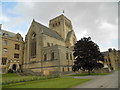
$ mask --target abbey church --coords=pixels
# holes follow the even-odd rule
[[[24,70],[28,71],[29,70],[34,72],[38,72],[42,74],[47,75],[54,73],[58,73],[72,71],[72,66],[74,61],[73,52],[73,47],[77,40],[73,29],[71,21],[65,16],[63,14],[59,16],[50,20],[49,23],[49,27],[47,27],[34,20],[34,18],[29,29],[26,35],[25,40],[24,42],[20,34],[17,35],[8,31],[6,35],[6,32],[3,30],[1,30],[2,34],[1,33],[3,40],[3,49],[5,53],[2,54],[2,62],[0,62],[5,64],[2,66],[2,70],[5,72],[9,71],[11,69],[15,71],[15,70],[19,70],[21,68]],[[7,58],[9,49],[8,49],[7,45],[4,45],[6,40],[9,44],[10,46],[10,40],[13,44],[11,45],[15,44],[15,50],[13,50],[10,52],[15,51],[13,54],[12,58],[10,57],[8,57]],[[9,37],[10,35],[12,37]],[[21,52],[23,53],[18,53]],[[16,49],[17,47],[17,51]],[[6,52],[6,56],[5,54]],[[9,38],[9,41],[8,39]]]
[[[35,74],[36,73],[40,75],[60,74],[70,72],[72,71],[72,66],[74,63],[75,57],[74,59],[73,53],[74,45],[77,41],[76,36],[73,29],[71,21],[65,16],[63,14],[54,18],[49,21],[49,26],[47,27],[41,24],[35,20],[33,18],[33,20],[25,37],[25,41],[24,41],[22,36],[18,33],[16,34],[2,29],[1,23],[0,26],[0,58],[1,68],[0,73],[17,72],[21,72],[21,71]],[[120,67],[120,51],[116,51],[115,49],[109,49],[109,51],[103,52],[104,58],[105,58],[104,67],[109,69],[109,71],[118,69],[117,68],[119,64]]]
[[[61,15],[55,18],[50,20],[49,23],[49,27],[47,27],[34,20],[33,20],[28,32],[25,38],[24,56],[24,63],[23,68],[26,69],[30,69],[35,72],[41,72],[44,74],[50,74],[55,72],[59,72],[72,71],[71,67],[73,64],[74,57],[73,56],[73,50],[72,52],[73,47],[76,42],[76,37],[74,31],[72,27],[72,24],[70,20],[63,15]]]

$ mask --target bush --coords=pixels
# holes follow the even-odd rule
[[[8,73],[13,73],[13,71],[14,70],[10,69],[9,68]]]

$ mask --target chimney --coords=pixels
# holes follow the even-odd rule
[[[0,31],[2,27],[2,24],[0,24]]]

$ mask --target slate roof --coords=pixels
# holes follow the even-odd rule
[[[73,31],[69,31],[71,32],[68,32],[67,36],[66,41],[70,41],[69,40],[71,36]]]
[[[17,34],[4,30],[0,30],[0,36],[5,36],[9,37],[13,37]]]
[[[42,28],[44,34],[45,34],[52,37],[63,41],[63,39],[56,31],[52,30],[49,28],[35,21],[38,26],[38,27]]]

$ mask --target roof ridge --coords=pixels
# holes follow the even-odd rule
[[[59,36],[59,39],[60,37],[62,41],[64,39],[55,31],[42,24],[36,21],[33,22],[38,23],[36,24],[40,25],[45,28],[51,32],[55,32],[53,33]],[[58,37],[56,36],[55,36],[51,35],[56,38]],[[45,32],[44,28],[43,31],[44,32]]]
[[[4,34],[8,36],[8,37],[12,37],[16,36],[16,33],[15,33],[8,31],[1,29],[3,30],[0,30],[2,36],[4,36]]]
[[[9,33],[16,34],[16,33],[9,31],[1,29],[0,31],[3,31],[4,33],[4,31]]]

